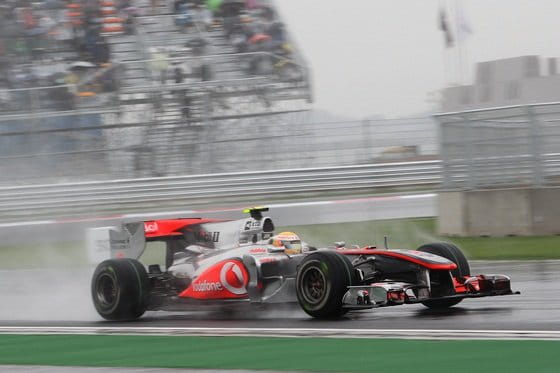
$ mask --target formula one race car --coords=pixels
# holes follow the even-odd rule
[[[94,306],[102,317],[109,320],[128,320],[138,318],[147,310],[190,310],[195,305],[218,305],[226,307],[241,303],[276,303],[297,302],[306,313],[317,318],[336,318],[350,311],[420,302],[430,308],[448,308],[467,298],[513,294],[508,276],[495,274],[471,276],[467,259],[456,246],[446,243],[435,243],[423,245],[416,250],[392,250],[373,247],[346,248],[342,242],[329,249],[317,249],[304,243],[293,233],[287,231],[274,236],[274,225],[271,218],[261,216],[268,208],[254,208],[246,210],[250,218],[232,221],[198,218],[185,218],[122,223],[119,227],[95,228],[89,232],[90,253],[97,258],[111,258],[101,262],[94,272],[91,287]],[[159,260],[154,255],[154,247],[159,249],[161,256]]]

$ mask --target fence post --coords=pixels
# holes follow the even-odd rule
[[[466,130],[465,140],[467,148],[467,160],[467,178],[466,183],[467,189],[473,190],[477,185],[476,176],[478,175],[475,174],[476,170],[474,156],[474,149],[475,129],[472,124],[472,120],[468,118],[468,114],[464,112],[462,117],[464,120],[463,124]]]
[[[364,150],[363,154],[364,158],[362,163],[368,163],[372,161],[371,142],[371,133],[370,129],[371,124],[370,120],[366,119],[362,120],[362,137]]]
[[[438,123],[439,145],[440,149],[441,169],[442,179],[441,188],[445,190],[449,189],[452,183],[451,178],[450,166],[450,162],[448,150],[449,144],[447,144],[447,136],[445,128],[444,123],[443,117],[435,117]]]
[[[530,142],[530,149],[532,157],[533,164],[533,168],[532,172],[533,176],[533,182],[536,187],[542,187],[543,185],[542,158],[541,160],[541,139],[540,122],[536,115],[534,110],[534,106],[528,105],[526,108],[528,119]]]

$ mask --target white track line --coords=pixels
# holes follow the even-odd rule
[[[103,335],[145,335],[180,336],[248,336],[271,337],[316,337],[339,338],[384,338],[407,339],[444,339],[449,340],[456,339],[479,340],[560,340],[560,331],[508,330],[446,330],[402,329],[322,329],[300,328],[208,328],[186,327],[40,327],[0,326],[0,334],[52,334]]]

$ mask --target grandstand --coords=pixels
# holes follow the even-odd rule
[[[2,30],[2,53],[2,80],[0,84],[0,156],[1,182],[42,182],[186,174],[266,168],[287,150],[303,155],[305,147],[294,141],[294,126],[309,108],[312,96],[307,66],[278,16],[272,3],[268,1],[250,2],[225,0],[215,2],[197,1],[153,2],[145,0],[86,0],[46,1],[13,1],[4,7],[3,14],[24,14],[35,19],[28,27],[16,17],[13,26],[18,35]],[[16,48],[20,41],[30,48],[26,55]],[[278,145],[283,151],[272,151],[270,144]]]

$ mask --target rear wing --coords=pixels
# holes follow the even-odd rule
[[[92,228],[88,229],[86,233],[86,238],[88,257],[91,263],[98,263],[106,259],[113,258],[132,258],[136,259],[140,257],[144,251],[146,246],[146,240],[144,226],[144,222],[135,222],[131,223],[124,223],[119,226]]]
[[[118,226],[94,228],[89,229],[86,236],[88,255],[90,262],[95,263],[111,258],[131,258],[138,259],[146,249],[146,241],[176,239],[180,239],[182,244],[186,247],[190,245],[202,245],[211,249],[222,250],[237,247],[241,245],[250,244],[268,239],[273,236],[274,226],[271,218],[260,215],[261,211],[267,211],[263,208],[251,209],[251,218],[229,221],[210,219],[190,218],[168,219],[122,223]]]

